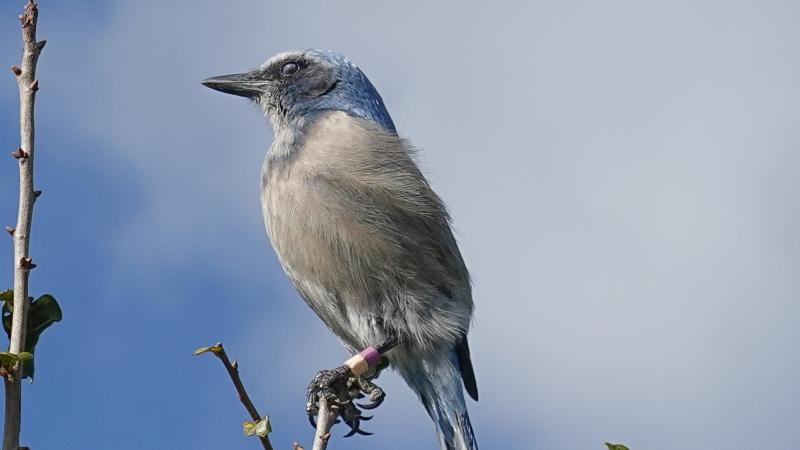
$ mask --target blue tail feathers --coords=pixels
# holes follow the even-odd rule
[[[398,362],[396,366],[398,370],[412,389],[416,392],[434,423],[441,450],[477,450],[478,448],[467,410],[463,393],[461,368],[463,364],[455,350],[449,354],[430,355],[426,358],[418,357]]]

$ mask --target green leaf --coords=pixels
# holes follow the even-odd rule
[[[193,353],[194,356],[209,352],[216,354],[222,351],[222,347],[221,343],[216,343],[216,344],[206,347],[200,347],[196,349]]]
[[[17,363],[18,359],[17,355],[9,352],[0,352],[0,367],[9,369],[13,367]]]
[[[11,289],[7,289],[7,290],[0,292],[0,301],[4,302],[5,303],[13,303],[13,290]]]
[[[608,450],[629,450],[629,448],[624,445],[620,444],[613,444],[606,442],[605,445],[607,446]]]
[[[18,354],[7,352],[0,352],[0,368],[5,369],[6,372],[10,372],[15,366],[19,362],[23,362],[31,360],[33,356],[31,353],[26,352],[22,352]]]
[[[61,309],[56,299],[51,294],[45,294],[34,300],[31,304],[28,315],[28,326],[26,334],[25,346],[25,350],[33,354],[42,332],[54,323],[62,320],[63,314]],[[23,378],[33,378],[35,369],[34,366],[34,359],[23,361]]]
[[[22,373],[23,378],[33,378],[35,370],[33,356],[36,346],[43,331],[54,323],[62,320],[63,316],[61,308],[55,298],[49,294],[45,294],[31,302],[28,313],[26,334],[25,341],[25,351],[19,355],[27,354],[31,356],[24,359],[20,358],[23,364]],[[9,337],[11,333],[13,290],[8,290],[0,293],[0,299],[4,302],[2,310],[3,315],[2,320],[4,329]],[[7,300],[9,294],[12,301]]]
[[[28,316],[28,333],[33,334],[40,335],[42,331],[54,323],[62,320],[63,316],[61,308],[55,298],[49,294],[45,294],[32,302]]]
[[[256,435],[261,437],[265,437],[272,432],[271,424],[270,423],[269,418],[270,417],[266,416],[261,419],[255,422],[251,421],[243,421],[243,430],[245,435],[250,436]]]

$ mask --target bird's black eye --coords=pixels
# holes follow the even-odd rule
[[[295,62],[286,62],[281,68],[281,74],[286,77],[290,76],[296,73],[300,68],[299,64]]]

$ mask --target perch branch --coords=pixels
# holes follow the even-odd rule
[[[336,414],[331,408],[325,396],[320,396],[318,404],[318,413],[316,423],[316,430],[313,442],[313,450],[326,450],[328,442],[330,438],[330,428],[334,425],[336,418]]]
[[[28,309],[29,305],[28,282],[30,270],[35,267],[29,255],[29,247],[33,207],[35,200],[33,185],[34,141],[34,103],[39,84],[35,77],[39,54],[44,47],[45,41],[36,42],[36,30],[38,14],[37,6],[32,0],[28,0],[20,19],[22,30],[23,52],[21,64],[12,68],[18,84],[20,99],[20,148],[12,154],[17,160],[19,168],[19,203],[17,224],[13,231],[14,251],[14,291],[12,323],[10,338],[9,352],[16,354],[24,351]],[[5,411],[3,445],[3,450],[18,450],[21,424],[21,365],[17,364],[15,369],[4,379],[5,389]]]

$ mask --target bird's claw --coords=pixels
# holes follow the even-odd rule
[[[356,381],[359,385],[359,392],[367,395],[371,403],[359,403],[358,406],[363,409],[368,410],[373,410],[382,404],[385,398],[385,394],[383,390],[369,380],[361,378]]]
[[[322,370],[317,373],[307,389],[307,410],[312,426],[316,427],[314,419],[318,412],[318,404],[321,397],[325,397],[333,407],[339,403],[341,398],[346,398],[348,382],[351,377],[350,369],[345,366],[341,366],[332,370]]]
[[[317,373],[307,390],[307,411],[310,424],[316,429],[316,417],[319,412],[318,403],[321,397],[325,398],[331,406],[332,411],[346,423],[352,429],[344,437],[349,437],[356,434],[371,435],[372,433],[360,429],[360,422],[372,419],[372,416],[363,416],[360,409],[375,409],[382,403],[385,397],[383,390],[367,379],[362,377],[356,378],[345,365],[332,370],[324,370]],[[364,398],[368,397],[371,403],[363,404],[357,404],[352,400]],[[338,418],[335,423],[339,422]]]

